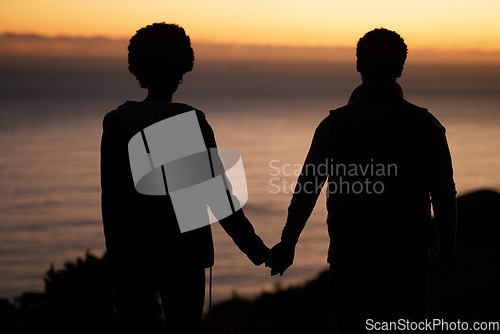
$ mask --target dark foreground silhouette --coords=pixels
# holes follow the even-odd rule
[[[284,273],[293,263],[295,247],[326,182],[327,225],[330,242],[327,261],[330,265],[331,293],[337,327],[342,334],[363,333],[366,319],[377,321],[393,321],[400,319],[422,320],[426,313],[426,292],[430,275],[443,278],[447,276],[452,266],[456,236],[456,194],[451,157],[444,128],[428,110],[412,104],[404,98],[402,87],[396,82],[402,75],[408,51],[407,45],[399,34],[383,27],[368,32],[358,41],[356,49],[356,67],[361,76],[362,84],[353,91],[347,105],[331,111],[317,126],[290,203],[280,242],[272,248],[270,260],[271,274]],[[431,239],[431,203],[439,236],[439,244],[434,253],[428,252]]]
[[[174,135],[177,143],[194,142],[204,145],[206,152],[217,147],[214,133],[203,112],[186,104],[172,102],[173,95],[177,90],[185,74],[194,67],[194,54],[189,37],[181,27],[175,24],[155,23],[138,30],[130,40],[128,56],[129,70],[137,79],[141,87],[147,89],[148,94],[143,101],[127,101],[104,116],[101,146],[101,198],[103,227],[106,244],[106,266],[109,280],[114,287],[118,317],[117,326],[118,333],[153,333],[156,328],[154,316],[157,308],[153,300],[156,292],[160,294],[163,311],[169,333],[197,333],[203,312],[205,296],[205,269],[214,265],[214,253],[211,226],[207,225],[182,233],[179,227],[177,214],[169,188],[182,172],[176,171],[169,173],[166,165],[161,165],[162,181],[153,183],[162,185],[163,196],[144,195],[136,190],[128,150],[133,137],[142,134],[144,154],[149,151],[144,129],[164,120],[192,111],[199,128],[201,139],[188,134],[189,138]],[[257,234],[242,209],[236,210],[232,206],[232,214],[218,221],[239,248],[257,266],[263,264],[270,255],[270,251]],[[208,172],[215,177],[214,166],[222,166],[218,156],[206,163],[207,170],[184,170],[193,180]],[[207,198],[191,198],[189,210],[196,211],[197,203],[206,203]],[[205,204],[205,210],[200,220],[209,224],[209,215]],[[172,151],[185,152],[186,146],[177,146]],[[227,186],[227,194],[234,202],[235,198]],[[149,155],[151,166],[153,170],[153,157]],[[155,171],[159,171],[161,167],[157,165]]]
[[[458,222],[459,228],[454,269],[448,282],[432,283],[430,290],[430,313],[428,317],[450,319],[499,321],[500,315],[500,216],[500,194],[493,191],[483,190],[458,197]],[[104,260],[87,253],[85,258],[67,263],[63,269],[57,270],[51,268],[45,275],[45,293],[25,292],[12,303],[5,299],[0,299],[0,333],[111,333],[116,316],[113,291],[104,281]],[[265,293],[252,300],[236,297],[214,306],[211,314],[205,316],[201,333],[334,333],[332,321],[333,311],[329,294],[329,273],[325,270],[315,279],[301,286],[277,290],[272,293]],[[158,297],[151,300],[154,307],[155,333],[161,333],[165,326]]]

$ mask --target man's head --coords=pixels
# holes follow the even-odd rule
[[[374,82],[381,82],[394,81],[401,76],[408,51],[407,46],[401,36],[395,32],[384,28],[380,28],[367,32],[358,42],[356,51],[357,61],[357,71],[360,72],[364,81]]]
[[[128,54],[129,70],[138,80],[141,87],[144,88],[172,86],[176,89],[184,74],[192,70],[194,63],[194,53],[191,47],[190,38],[186,34],[183,28],[174,24],[168,24],[164,23],[155,23],[139,29],[131,39],[128,48]]]

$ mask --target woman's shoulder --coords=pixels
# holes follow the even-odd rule
[[[163,119],[187,112],[195,110],[198,115],[204,117],[204,113],[199,109],[187,104],[178,102],[165,103],[161,102],[141,101],[127,101],[117,108],[114,112],[119,117],[129,121],[141,123],[154,123]]]
[[[198,123],[205,140],[211,148],[215,143],[213,131],[205,116],[204,112],[199,109],[187,104],[178,102],[172,103],[165,103],[141,101],[127,101],[114,110],[106,114],[103,121],[103,128],[104,132],[117,134],[122,133],[128,138],[145,128],[156,123],[187,112],[195,112],[197,117]]]

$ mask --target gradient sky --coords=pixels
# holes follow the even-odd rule
[[[194,42],[209,42],[235,44],[328,46],[352,46],[362,34],[371,29],[382,26],[399,32],[410,45],[421,48],[452,48],[490,50],[500,50],[500,0],[455,1],[447,0],[423,0],[415,1],[393,0],[359,0],[355,1],[315,0],[185,0],[181,1],[147,0],[98,1],[94,0],[2,0],[0,7],[0,32],[35,33],[48,35],[89,36],[97,35],[118,38],[128,38],[140,27],[156,21],[174,22],[184,26]]]

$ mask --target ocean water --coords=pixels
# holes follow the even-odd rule
[[[42,291],[44,274],[52,263],[58,269],[66,261],[83,256],[87,249],[98,256],[104,252],[104,240],[100,218],[99,150],[102,116],[127,100],[141,100],[146,95],[127,71],[124,59],[100,59],[12,58],[2,57],[0,64],[0,297],[15,298],[25,291]],[[201,62],[186,76],[173,100],[190,104],[204,110],[215,132],[218,146],[236,149],[241,152],[247,178],[249,199],[245,209],[257,232],[270,247],[279,240],[298,167],[303,161],[315,128],[331,109],[344,105],[360,80],[352,64],[327,64],[259,62]],[[446,127],[455,170],[455,179],[459,195],[484,187],[500,191],[500,66],[485,65],[463,66],[413,65],[409,63],[400,82],[409,101],[428,108]],[[270,277],[268,268],[254,266],[236,247],[217,223],[213,225],[216,257],[214,271],[213,292],[215,301],[227,298],[234,293],[250,296],[279,284],[286,285],[300,282],[313,277],[326,266],[327,238],[325,200],[323,194],[302,235],[296,253],[295,263],[283,277]]]

